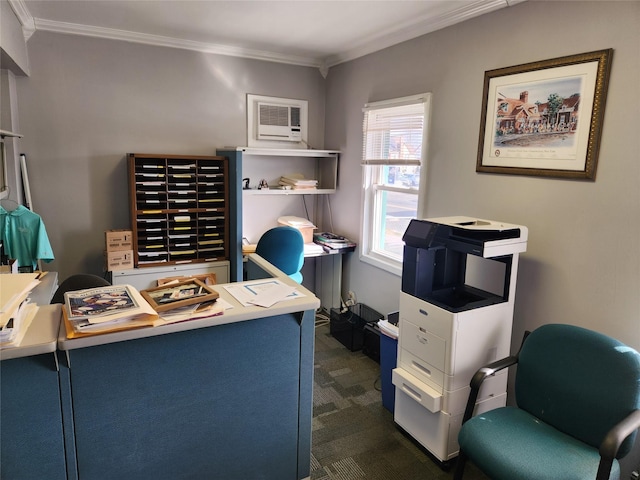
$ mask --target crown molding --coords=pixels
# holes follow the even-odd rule
[[[21,25],[23,31],[23,35],[26,41],[32,36],[36,29],[34,19],[31,15],[26,6],[23,0],[8,0],[9,4]]]
[[[521,3],[527,0],[477,0],[470,4],[438,16],[426,15],[377,33],[363,39],[354,47],[337,54],[322,58],[288,55],[247,48],[193,41],[128,31],[34,18],[29,11],[24,0],[7,0],[21,23],[25,40],[29,39],[36,30],[124,41],[149,45],[189,50],[207,53],[317,68],[325,79],[331,67],[352,60],[418,37],[496,10]]]
[[[290,55],[285,55],[253,49],[179,39],[175,38],[114,29],[34,18],[36,30],[117,40],[150,45],[189,50],[222,55],[238,57],[319,68],[324,64],[319,59]]]
[[[330,56],[325,59],[326,68],[355,59],[418,37],[505,7],[511,6],[527,0],[479,0],[475,2],[438,16],[428,15],[416,18],[401,25],[396,25],[385,32],[379,32],[367,38],[363,38],[357,46],[342,53]]]

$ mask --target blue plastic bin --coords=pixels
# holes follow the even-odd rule
[[[397,358],[397,350],[398,340],[382,333],[380,335],[380,360],[381,378],[382,400],[383,407],[393,413],[395,404],[395,388],[392,382],[392,370],[396,368]]]

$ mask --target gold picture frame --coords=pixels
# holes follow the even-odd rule
[[[173,283],[169,283],[161,286],[139,291],[144,299],[159,313],[169,310],[199,303],[211,302],[217,299],[220,295],[216,291],[196,278],[190,278],[184,281]]]
[[[487,71],[485,73],[476,172],[595,180],[613,49],[596,51]]]

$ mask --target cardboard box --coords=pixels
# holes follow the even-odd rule
[[[299,230],[303,237],[304,243],[313,243],[313,232],[317,227],[307,220],[300,217],[285,216],[278,218],[278,225],[285,226],[290,226],[295,228]]]
[[[133,268],[133,250],[128,250],[126,251],[114,251],[116,252],[105,251],[106,269],[108,271],[113,271]]]
[[[132,230],[127,230],[122,229],[118,230],[109,230],[105,231],[105,243],[107,252],[126,251],[133,249],[133,245]]]

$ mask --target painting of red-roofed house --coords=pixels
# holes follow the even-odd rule
[[[499,69],[485,72],[485,79],[479,143],[476,171],[483,172],[568,177],[594,180],[595,175],[612,53],[611,49]]]

